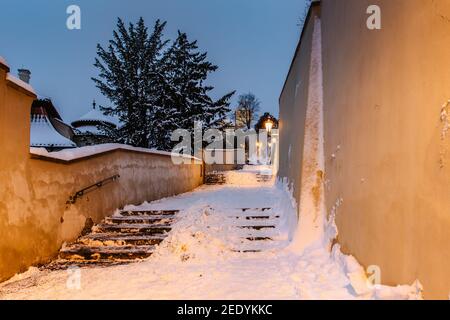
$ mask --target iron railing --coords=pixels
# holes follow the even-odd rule
[[[102,187],[107,184],[117,181],[120,177],[121,176],[117,174],[117,175],[112,176],[96,183],[78,191],[69,197],[69,200],[65,203],[68,204],[74,204],[76,203],[78,199],[82,198],[85,194],[93,191]]]

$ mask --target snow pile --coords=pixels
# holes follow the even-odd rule
[[[359,297],[367,299],[394,300],[400,299],[407,300],[421,300],[423,288],[419,281],[417,280],[411,285],[401,285],[394,287],[385,286],[380,284],[373,283],[367,276],[366,272],[353,256],[348,256],[341,253],[340,245],[335,245],[331,253],[332,259],[338,263],[344,273],[348,278],[351,286],[354,291]]]
[[[215,213],[213,209],[207,206],[199,206],[180,213],[179,220],[173,227],[172,232],[163,244],[158,249],[153,256],[153,259],[164,260],[168,259],[174,261],[178,260],[182,262],[191,261],[195,261],[199,262],[222,256],[230,253],[230,249],[226,237],[224,230],[226,226],[220,224],[218,220],[221,220]]]
[[[299,223],[297,233],[291,248],[300,252],[309,246],[314,245],[321,247],[329,241],[325,233],[326,217],[326,210],[324,200],[324,186],[323,182],[325,169],[324,153],[323,120],[323,94],[322,71],[321,26],[320,19],[316,17],[314,23],[314,28],[312,44],[308,98],[305,123],[304,145],[303,156],[300,194]]]

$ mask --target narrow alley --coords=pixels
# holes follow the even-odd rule
[[[292,226],[296,226],[296,212],[292,198],[284,185],[263,179],[253,172],[235,171],[227,174],[227,183],[223,185],[203,186],[189,193],[137,206],[129,206],[116,213],[109,221],[119,221],[123,219],[120,212],[157,212],[168,211],[177,212],[167,236],[162,242],[155,246],[149,258],[128,264],[108,266],[69,267],[56,270],[46,267],[29,269],[26,273],[17,275],[0,286],[0,299],[124,299],[215,299],[394,299],[413,299],[419,297],[415,287],[403,286],[393,288],[382,286],[368,286],[362,269],[353,258],[342,255],[338,248],[331,253],[325,248],[307,249],[300,255],[290,248],[293,233]],[[106,244],[97,241],[89,244],[101,246]]]

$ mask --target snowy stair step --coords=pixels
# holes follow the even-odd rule
[[[249,212],[247,211],[254,212],[263,212],[270,211],[273,209],[269,207],[264,207],[262,208],[243,208],[237,209],[235,210],[239,210],[243,212]]]
[[[71,267],[89,268],[90,267],[108,267],[129,264],[135,261],[131,260],[117,260],[119,259],[113,260],[109,259],[89,260],[76,260],[58,259],[45,266],[41,267],[40,270],[49,270],[53,271],[62,270],[66,270]]]
[[[118,216],[134,216],[132,217],[139,216],[167,216],[175,216],[178,212],[179,214],[180,210],[173,210],[129,210],[121,211]]]
[[[156,245],[161,243],[167,236],[162,234],[156,235],[149,235],[145,233],[94,233],[78,239],[78,242],[87,245],[93,241],[96,241],[104,243],[111,243],[127,245],[135,245],[139,246],[144,245]]]
[[[174,222],[174,215],[170,216],[166,215],[155,215],[153,216],[117,216],[109,217],[105,219],[106,223],[111,224],[142,224],[165,223],[170,223]]]
[[[272,219],[266,220],[268,219],[260,220],[255,220],[251,219],[247,220],[237,219],[239,220],[230,220],[226,221],[226,225],[237,226],[237,227],[264,226],[272,226],[276,227],[277,226],[279,221]]]
[[[254,252],[258,252],[269,251],[279,249],[285,246],[285,241],[273,241],[273,239],[266,239],[260,238],[259,241],[252,241],[257,239],[255,238],[248,238],[246,239],[241,239],[239,243],[231,242],[230,246],[234,251],[239,252],[247,252],[245,253]]]
[[[221,173],[207,173],[205,177],[205,184],[208,185],[222,185],[226,183],[226,178],[225,174]]]
[[[232,249],[233,252],[240,253],[260,253],[263,251],[256,249]]]
[[[228,217],[232,219],[245,220],[274,220],[280,218],[280,216],[275,216],[267,215],[255,216],[249,215],[247,216],[230,216]]]
[[[245,240],[250,241],[255,241],[253,242],[262,241],[273,241],[273,238],[271,237],[248,237],[244,238]]]
[[[273,239],[278,237],[279,236],[277,230],[272,228],[273,229],[263,229],[259,230],[244,228],[236,228],[235,227],[236,231],[233,231],[233,235],[237,238],[259,238],[264,237],[271,238]]]
[[[274,229],[277,227],[273,225],[246,225],[244,226],[238,226],[238,228],[245,229],[261,230],[266,229]]]
[[[135,233],[158,234],[163,234],[171,230],[171,224],[150,225],[152,224],[117,224],[119,225],[111,224],[99,224],[92,229],[97,233],[105,232],[126,233]]]
[[[149,257],[153,252],[155,246],[101,246],[95,247],[79,245],[73,245],[75,246],[68,247],[61,250],[59,256],[61,259],[72,260],[89,260],[112,259],[123,259],[127,260],[132,259],[141,259]]]

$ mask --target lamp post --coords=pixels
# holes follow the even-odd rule
[[[270,165],[271,153],[271,144],[272,146],[271,140],[271,136],[270,134],[272,130],[274,123],[269,118],[265,123],[265,128],[267,132],[267,150],[266,154],[267,160],[269,163]],[[270,143],[269,141],[270,138]]]
[[[267,120],[265,123],[265,127],[268,134],[270,133],[273,127],[273,122],[271,120]]]

